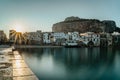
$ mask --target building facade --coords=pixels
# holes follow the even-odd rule
[[[116,47],[120,46],[120,33],[116,32],[113,32],[112,34],[113,46],[118,46]]]
[[[41,31],[37,31],[35,32],[27,32],[23,34],[24,37],[26,41],[25,44],[36,44],[37,46],[37,44],[41,45],[42,43],[42,32]]]
[[[81,41],[88,46],[100,46],[100,35],[98,34],[93,33],[95,32],[87,32],[85,33],[81,33],[80,36],[80,41]]]
[[[49,32],[45,32],[41,35],[43,35],[43,44],[50,44],[51,42],[51,36],[50,38],[51,33]]]
[[[100,36],[100,46],[112,46],[113,44],[113,38],[111,34],[109,33],[101,33]]]
[[[5,44],[3,43],[7,42],[7,38],[6,35],[3,30],[0,30],[0,44]]]

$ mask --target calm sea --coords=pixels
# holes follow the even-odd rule
[[[38,77],[41,80],[120,80],[120,49],[110,48],[23,48],[25,49],[20,49],[19,51],[25,60],[28,65],[32,70]]]

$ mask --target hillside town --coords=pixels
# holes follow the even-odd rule
[[[37,32],[27,32],[23,33],[21,32],[17,32],[14,30],[9,30],[9,39],[7,39],[6,35],[3,30],[0,30],[0,44],[19,45],[36,45],[45,46],[43,45],[52,46],[77,46],[81,47],[85,46],[120,46],[120,28],[116,26],[116,25],[115,21],[110,20],[106,20],[102,21],[95,19],[80,19],[82,18],[71,16],[73,17],[67,17],[64,21],[54,24],[53,23],[52,32],[43,32],[40,30],[35,31]]]
[[[120,33],[116,32],[110,33],[104,33],[106,32],[99,33],[89,32],[81,33],[74,31],[76,32],[70,32],[66,33],[62,32],[43,32],[40,30],[39,30],[35,32],[26,32],[22,34],[21,32],[17,32],[14,30],[10,30],[9,33],[9,39],[7,39],[6,34],[1,29],[0,34],[0,44],[8,44],[25,45],[44,45],[61,46],[69,45],[73,46],[71,45],[84,46],[119,46],[120,44]],[[12,33],[13,32],[15,33]]]

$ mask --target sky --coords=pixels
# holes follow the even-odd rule
[[[81,18],[95,19],[104,20],[113,20],[115,21],[117,26],[120,27],[120,0],[0,0],[0,30],[4,30],[4,31],[7,35],[10,29],[22,30],[24,32],[28,32],[32,31],[41,30],[44,32],[48,31],[52,31],[52,25],[58,22],[62,21],[67,17],[73,16],[77,16]]]

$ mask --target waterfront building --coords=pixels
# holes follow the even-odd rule
[[[79,35],[79,32],[70,32],[66,33],[62,32],[43,32],[39,31],[33,32],[27,32],[23,34],[21,32],[17,32],[14,30],[10,30],[9,35],[9,42],[17,44],[23,44],[40,45],[44,44],[45,45],[57,45],[76,44],[79,46],[107,46],[116,45],[120,45],[120,33],[116,32],[112,33],[113,34],[107,33],[98,33],[100,34],[92,32],[80,33]],[[0,41],[4,40],[3,38],[3,34],[5,36],[3,31],[0,31]]]
[[[100,35],[93,32],[87,32],[85,33],[81,33],[80,36],[80,41],[81,41],[88,46],[100,46]]]
[[[38,31],[34,32],[27,32],[22,35],[24,36],[26,40],[26,44],[42,44],[42,32],[41,31]]]
[[[52,40],[51,38],[51,42],[55,44],[56,45],[64,45],[67,40],[69,37],[67,33],[61,32],[52,32],[50,36],[51,36]]]
[[[105,34],[107,35],[107,38],[108,46],[112,46],[113,44],[113,38],[111,34],[109,33]]]
[[[113,42],[113,46],[120,46],[120,33],[116,32],[113,32],[112,34]]]
[[[6,42],[7,42],[7,38],[6,35],[3,30],[0,30],[0,44],[2,44]]]
[[[50,37],[51,39],[53,38],[49,36],[52,34],[49,32],[44,32],[42,33],[43,35],[43,44],[50,44],[51,42]]]
[[[108,46],[107,37],[105,33],[101,33],[100,36],[100,46]]]
[[[79,40],[80,37],[79,32],[68,32],[68,35],[67,40],[65,44],[67,45],[65,46],[78,46]]]
[[[17,31],[13,30],[9,30],[9,42],[14,43],[15,41],[15,34],[12,34]]]
[[[69,38],[68,40],[76,41],[80,41],[79,40],[80,37],[79,32],[68,32]]]
[[[100,36],[100,45],[103,46],[112,46],[113,44],[113,38],[111,34],[109,33],[101,33]]]

